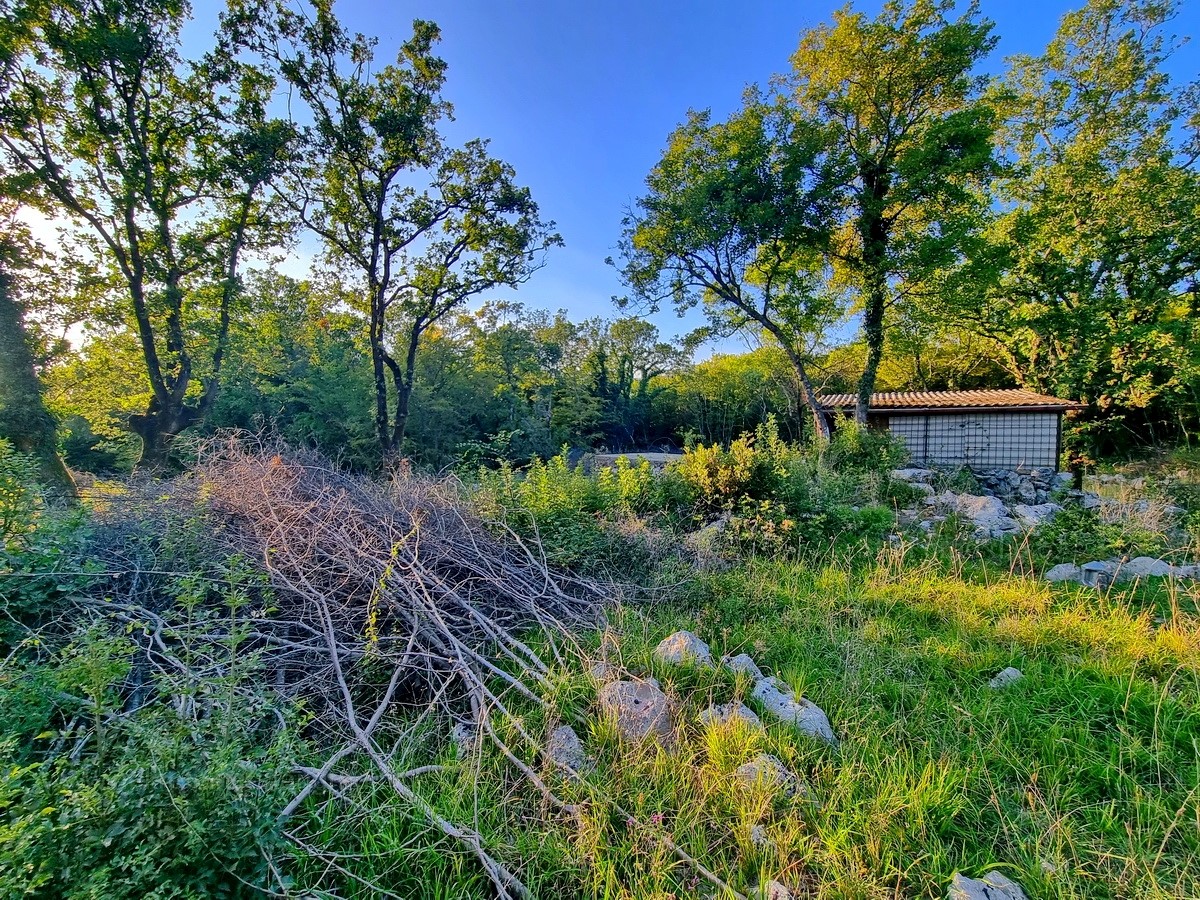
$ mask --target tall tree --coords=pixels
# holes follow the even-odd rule
[[[45,405],[33,350],[25,325],[25,309],[17,294],[15,278],[30,262],[30,254],[36,249],[29,243],[27,233],[14,218],[14,210],[0,208],[0,438],[6,439],[20,452],[29,454],[36,460],[40,476],[48,492],[67,497],[75,495],[74,483],[57,450],[56,424]]]
[[[827,223],[832,212],[831,197],[824,187],[825,130],[798,118],[752,91],[747,94],[745,106],[727,122],[713,124],[709,112],[695,112],[671,135],[665,155],[646,178],[647,192],[625,219],[622,243],[623,277],[632,294],[627,302],[640,302],[653,310],[668,301],[681,312],[702,304],[712,333],[723,334],[749,329],[768,334],[783,349],[795,373],[817,434],[828,438],[828,426],[808,372],[812,351],[827,325],[840,315],[839,296],[822,285],[823,263],[818,249],[828,243]]]
[[[1084,9],[1067,14],[1043,55],[1012,58],[1000,98],[1007,118],[1002,141],[1016,175],[998,183],[998,213],[987,233],[991,253],[960,273],[952,313],[991,339],[1012,376],[1028,386],[1085,400],[1111,439],[1145,439],[1151,427],[1186,428],[1200,417],[1196,347],[1200,342],[1196,284],[1200,274],[1200,175],[1197,171],[1200,84],[1172,86],[1163,66],[1177,45],[1167,31],[1179,5],[1158,0],[1092,0]]]
[[[890,308],[912,297],[933,274],[959,257],[979,219],[979,187],[999,171],[992,148],[996,111],[983,94],[987,79],[975,72],[979,62],[994,46],[990,22],[980,19],[978,4],[972,2],[960,17],[951,19],[954,0],[890,0],[874,20],[847,7],[835,13],[832,25],[821,25],[805,35],[792,59],[792,71],[783,81],[796,116],[817,126],[827,142],[821,187],[831,199],[833,236],[826,250],[836,279],[853,293],[859,307],[867,353],[857,388],[856,419],[863,424],[885,344]]]
[[[316,0],[303,11],[271,0],[252,0],[235,8],[227,18],[244,47],[267,58],[301,103],[312,124],[304,128],[305,153],[290,170],[284,191],[303,223],[323,240],[329,262],[361,283],[375,383],[375,425],[381,451],[386,458],[401,452],[410,410],[422,335],[479,294],[497,286],[522,284],[539,265],[543,250],[562,241],[542,218],[528,190],[517,185],[512,167],[488,155],[486,141],[475,140],[458,149],[447,147],[437,128],[451,109],[441,96],[446,66],[433,52],[440,33],[432,22],[416,21],[394,64],[373,69],[375,41],[351,34],[336,20],[330,0]]]
[[[237,65],[228,52],[212,52],[196,63],[184,60],[179,41],[190,12],[184,0],[0,0],[0,144],[7,173],[5,190],[52,216],[67,218],[80,225],[80,248],[115,269],[125,297],[124,311],[138,338],[151,392],[150,404],[130,422],[143,441],[142,465],[164,467],[173,437],[206,414],[216,396],[228,338],[231,305],[237,296],[239,263],[266,222],[260,197],[286,147],[288,130],[264,114],[271,82],[253,70]]]

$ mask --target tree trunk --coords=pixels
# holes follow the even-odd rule
[[[75,498],[76,488],[69,472],[57,452],[55,421],[45,407],[27,335],[24,328],[22,309],[11,293],[9,275],[0,270],[0,437],[8,439],[19,452],[31,455],[36,460],[42,485],[47,492],[60,498]]]
[[[152,398],[146,413],[130,416],[129,425],[142,441],[141,454],[135,466],[135,471],[153,474],[167,472],[172,466],[170,455],[174,440],[198,419],[198,410],[178,404],[172,404],[172,408],[164,410],[156,398]]]

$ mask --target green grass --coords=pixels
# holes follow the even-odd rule
[[[992,569],[885,552],[876,559],[809,563],[757,560],[695,583],[687,598],[647,608],[624,608],[614,618],[614,660],[634,674],[655,674],[675,702],[683,739],[674,753],[622,746],[612,726],[594,713],[595,686],[580,659],[561,667],[546,692],[563,720],[573,723],[598,764],[583,786],[554,782],[564,798],[581,805],[578,815],[560,815],[491,754],[456,762],[423,785],[448,817],[476,824],[498,855],[518,867],[538,895],[626,898],[690,897],[708,890],[668,849],[667,836],[743,892],[765,879],[778,878],[804,895],[825,898],[942,897],[954,870],[976,875],[998,867],[1022,884],[1031,898],[1171,898],[1200,896],[1200,623],[1195,592],[1115,591],[1105,597],[1081,588],[1055,587]],[[776,724],[760,735],[739,727],[699,727],[696,716],[711,702],[748,696],[750,684],[723,672],[660,666],[650,656],[655,642],[679,626],[694,630],[719,652],[745,651],[826,710],[842,742],[833,749]],[[462,849],[432,841],[395,807],[352,830],[328,821],[323,839],[370,860],[372,876],[391,866],[398,895],[425,885],[423,896],[486,897],[486,887]],[[731,773],[760,750],[776,754],[809,784],[813,797],[786,799],[739,786]],[[1006,690],[990,690],[987,679],[1010,664],[1028,676]],[[557,723],[531,711],[521,724],[532,735],[543,735]],[[776,849],[758,850],[749,839],[751,826],[764,826]],[[536,748],[524,746],[510,722],[500,728],[536,767]]]

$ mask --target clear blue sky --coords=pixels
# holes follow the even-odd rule
[[[512,164],[547,216],[555,220],[566,243],[516,296],[531,307],[566,308],[573,319],[615,314],[609,297],[622,291],[615,271],[603,262],[614,250],[624,209],[640,194],[645,176],[658,159],[670,131],[683,120],[689,108],[712,108],[719,117],[737,108],[744,87],[785,69],[802,31],[830,18],[837,2],[750,2],[746,3],[696,2],[582,2],[578,0],[422,0],[397,4],[352,0],[337,0],[338,13],[351,29],[379,37],[379,57],[390,62],[414,18],[433,19],[443,31],[441,54],[449,66],[445,95],[455,106],[456,121],[448,128],[452,139],[491,138],[493,153]],[[1006,55],[1039,52],[1051,38],[1063,13],[1082,4],[1082,0],[983,1],[983,14],[995,21],[1000,43],[988,68],[998,72]],[[1182,48],[1170,67],[1184,81],[1200,72],[1200,44]],[[1175,33],[1200,36],[1200,1],[1188,0],[1175,23]],[[687,329],[671,313],[655,317],[667,334]],[[873,15],[881,4],[874,0],[855,5]]]

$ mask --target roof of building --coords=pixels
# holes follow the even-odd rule
[[[1022,389],[1003,389],[999,390],[886,392],[872,394],[868,412],[938,412],[995,410],[1004,411],[1061,411],[1082,408],[1083,404]],[[823,406],[833,409],[847,409],[855,406],[856,394],[824,394],[817,398]]]

